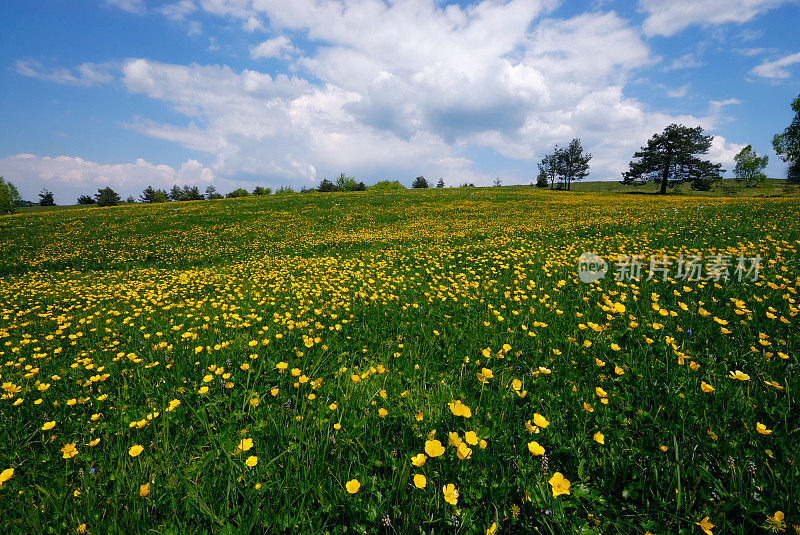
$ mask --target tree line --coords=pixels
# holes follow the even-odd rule
[[[712,143],[712,136],[703,134],[703,128],[671,124],[661,132],[654,135],[634,154],[627,171],[622,173],[622,184],[643,184],[650,180],[659,184],[659,193],[665,194],[668,187],[687,182],[696,190],[707,190],[722,177],[722,165],[699,157],[708,153]],[[580,138],[575,138],[565,147],[555,146],[553,151],[545,155],[538,165],[539,173],[535,184],[541,188],[570,190],[573,182],[585,179],[589,173],[589,165],[592,155],[584,152]],[[772,143],[775,153],[788,164],[787,179],[789,183],[800,184],[800,94],[790,103],[795,115],[789,126],[773,137]],[[139,198],[140,203],[158,203],[172,201],[210,200],[224,198],[213,186],[208,186],[203,194],[197,186],[174,186],[168,191],[147,186]],[[766,178],[763,171],[768,164],[768,155],[758,155],[748,144],[735,157],[734,179],[745,183],[746,188],[754,187]],[[317,188],[302,187],[301,193],[311,192],[362,191],[367,189],[364,183],[342,173],[334,182],[325,177]],[[0,176],[0,215],[14,212],[17,206],[24,204],[16,187]],[[122,203],[120,195],[109,186],[99,189],[95,196],[81,195],[77,200],[78,204],[96,204],[100,206],[112,206]],[[228,198],[272,194],[271,188],[256,186],[251,193],[241,187],[223,196]],[[370,187],[375,190],[406,189],[399,181],[383,180]],[[55,206],[53,193],[44,188],[39,195],[39,206]],[[413,180],[412,189],[423,189],[431,187],[425,176],[418,176]],[[275,194],[295,193],[291,187],[280,187]],[[441,177],[436,184],[437,189],[446,187]],[[496,187],[502,186],[499,176],[492,184]],[[125,202],[133,203],[138,201],[130,195]],[[473,183],[463,183],[459,187],[474,187]]]

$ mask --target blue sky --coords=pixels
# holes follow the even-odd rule
[[[790,102],[800,90],[800,2],[775,0],[662,0],[560,2],[548,0],[488,0],[468,2],[421,0],[33,0],[2,3],[0,14],[8,23],[0,36],[0,118],[4,126],[0,142],[0,174],[16,184],[24,198],[34,200],[44,186],[55,193],[58,204],[73,204],[77,196],[110,185],[123,195],[138,195],[145,186],[213,185],[223,193],[239,186],[312,186],[343,171],[367,183],[396,178],[408,186],[418,174],[453,185],[467,181],[486,186],[497,176],[506,184],[527,184],[536,178],[538,160],[555,145],[579,136],[592,155],[591,180],[618,180],[635,150],[671,122],[702,126],[715,138],[709,157],[732,172],[734,155],[747,144],[770,157],[768,176],[785,177],[785,166],[771,150],[771,138],[791,122]]]

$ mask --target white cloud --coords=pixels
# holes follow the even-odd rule
[[[242,23],[242,28],[249,32],[260,31],[264,31],[265,29],[264,24],[257,18],[252,16]]]
[[[92,195],[100,188],[110,186],[124,198],[130,195],[137,196],[148,185],[158,188],[168,188],[174,184],[183,185],[199,185],[203,191],[207,185],[214,183],[219,188],[232,188],[241,183],[228,181],[217,177],[209,168],[194,160],[187,160],[178,167],[154,164],[139,158],[135,163],[113,164],[102,164],[77,157],[65,156],[52,157],[27,154],[19,154],[0,159],[0,173],[17,186],[23,198],[33,201],[43,186],[53,191],[59,204],[73,204],[78,196],[82,194]]]
[[[14,63],[14,70],[19,74],[25,76],[38,78],[66,85],[80,86],[85,87],[104,84],[113,80],[113,76],[109,72],[114,66],[109,63],[84,63],[78,66],[75,73],[63,68],[47,69],[36,60],[16,60]]]
[[[712,163],[722,163],[727,175],[732,176],[735,165],[734,158],[747,144],[728,143],[724,137],[716,135],[712,137],[712,142],[707,157]]]
[[[278,37],[267,40],[250,49],[250,54],[253,59],[266,58],[286,58],[297,52],[297,50],[286,36],[278,36]]]
[[[704,66],[705,64],[700,58],[697,53],[687,53],[675,59],[665,70],[675,70],[689,68],[696,68]]]
[[[137,14],[143,13],[147,10],[143,0],[105,0],[108,5],[116,7],[130,13]]]
[[[677,88],[671,89],[667,91],[667,96],[671,98],[682,98],[686,96],[691,85],[692,84],[688,83],[684,85]]]
[[[753,68],[750,72],[761,77],[775,80],[789,78],[790,74],[788,67],[795,64],[800,63],[800,52],[782,57],[776,60],[766,61]]]
[[[171,20],[183,20],[188,15],[194,12],[197,8],[193,0],[179,0],[181,1],[171,4],[167,4],[160,7],[157,11]]]
[[[643,30],[646,36],[671,36],[692,25],[709,26],[730,23],[743,23],[790,0],[672,0],[668,1],[660,0],[639,0],[639,9],[648,16],[643,24]]]

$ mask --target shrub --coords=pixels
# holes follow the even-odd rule
[[[391,180],[384,180],[378,182],[369,188],[371,190],[403,190],[408,189],[403,185],[397,180],[389,181]]]

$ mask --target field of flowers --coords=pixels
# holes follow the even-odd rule
[[[800,437],[798,357],[800,353],[800,203],[791,198],[742,199],[555,193],[521,187],[340,194],[313,194],[118,207],[39,210],[0,218],[0,532],[5,533],[616,533],[800,533]],[[607,259],[610,273],[592,284],[580,281],[577,261],[586,250]],[[701,256],[702,281],[679,271],[681,257]],[[643,255],[640,280],[620,275],[627,255]],[[735,277],[739,256],[760,258],[760,272]],[[651,257],[667,256],[669,269],[648,278]]]

